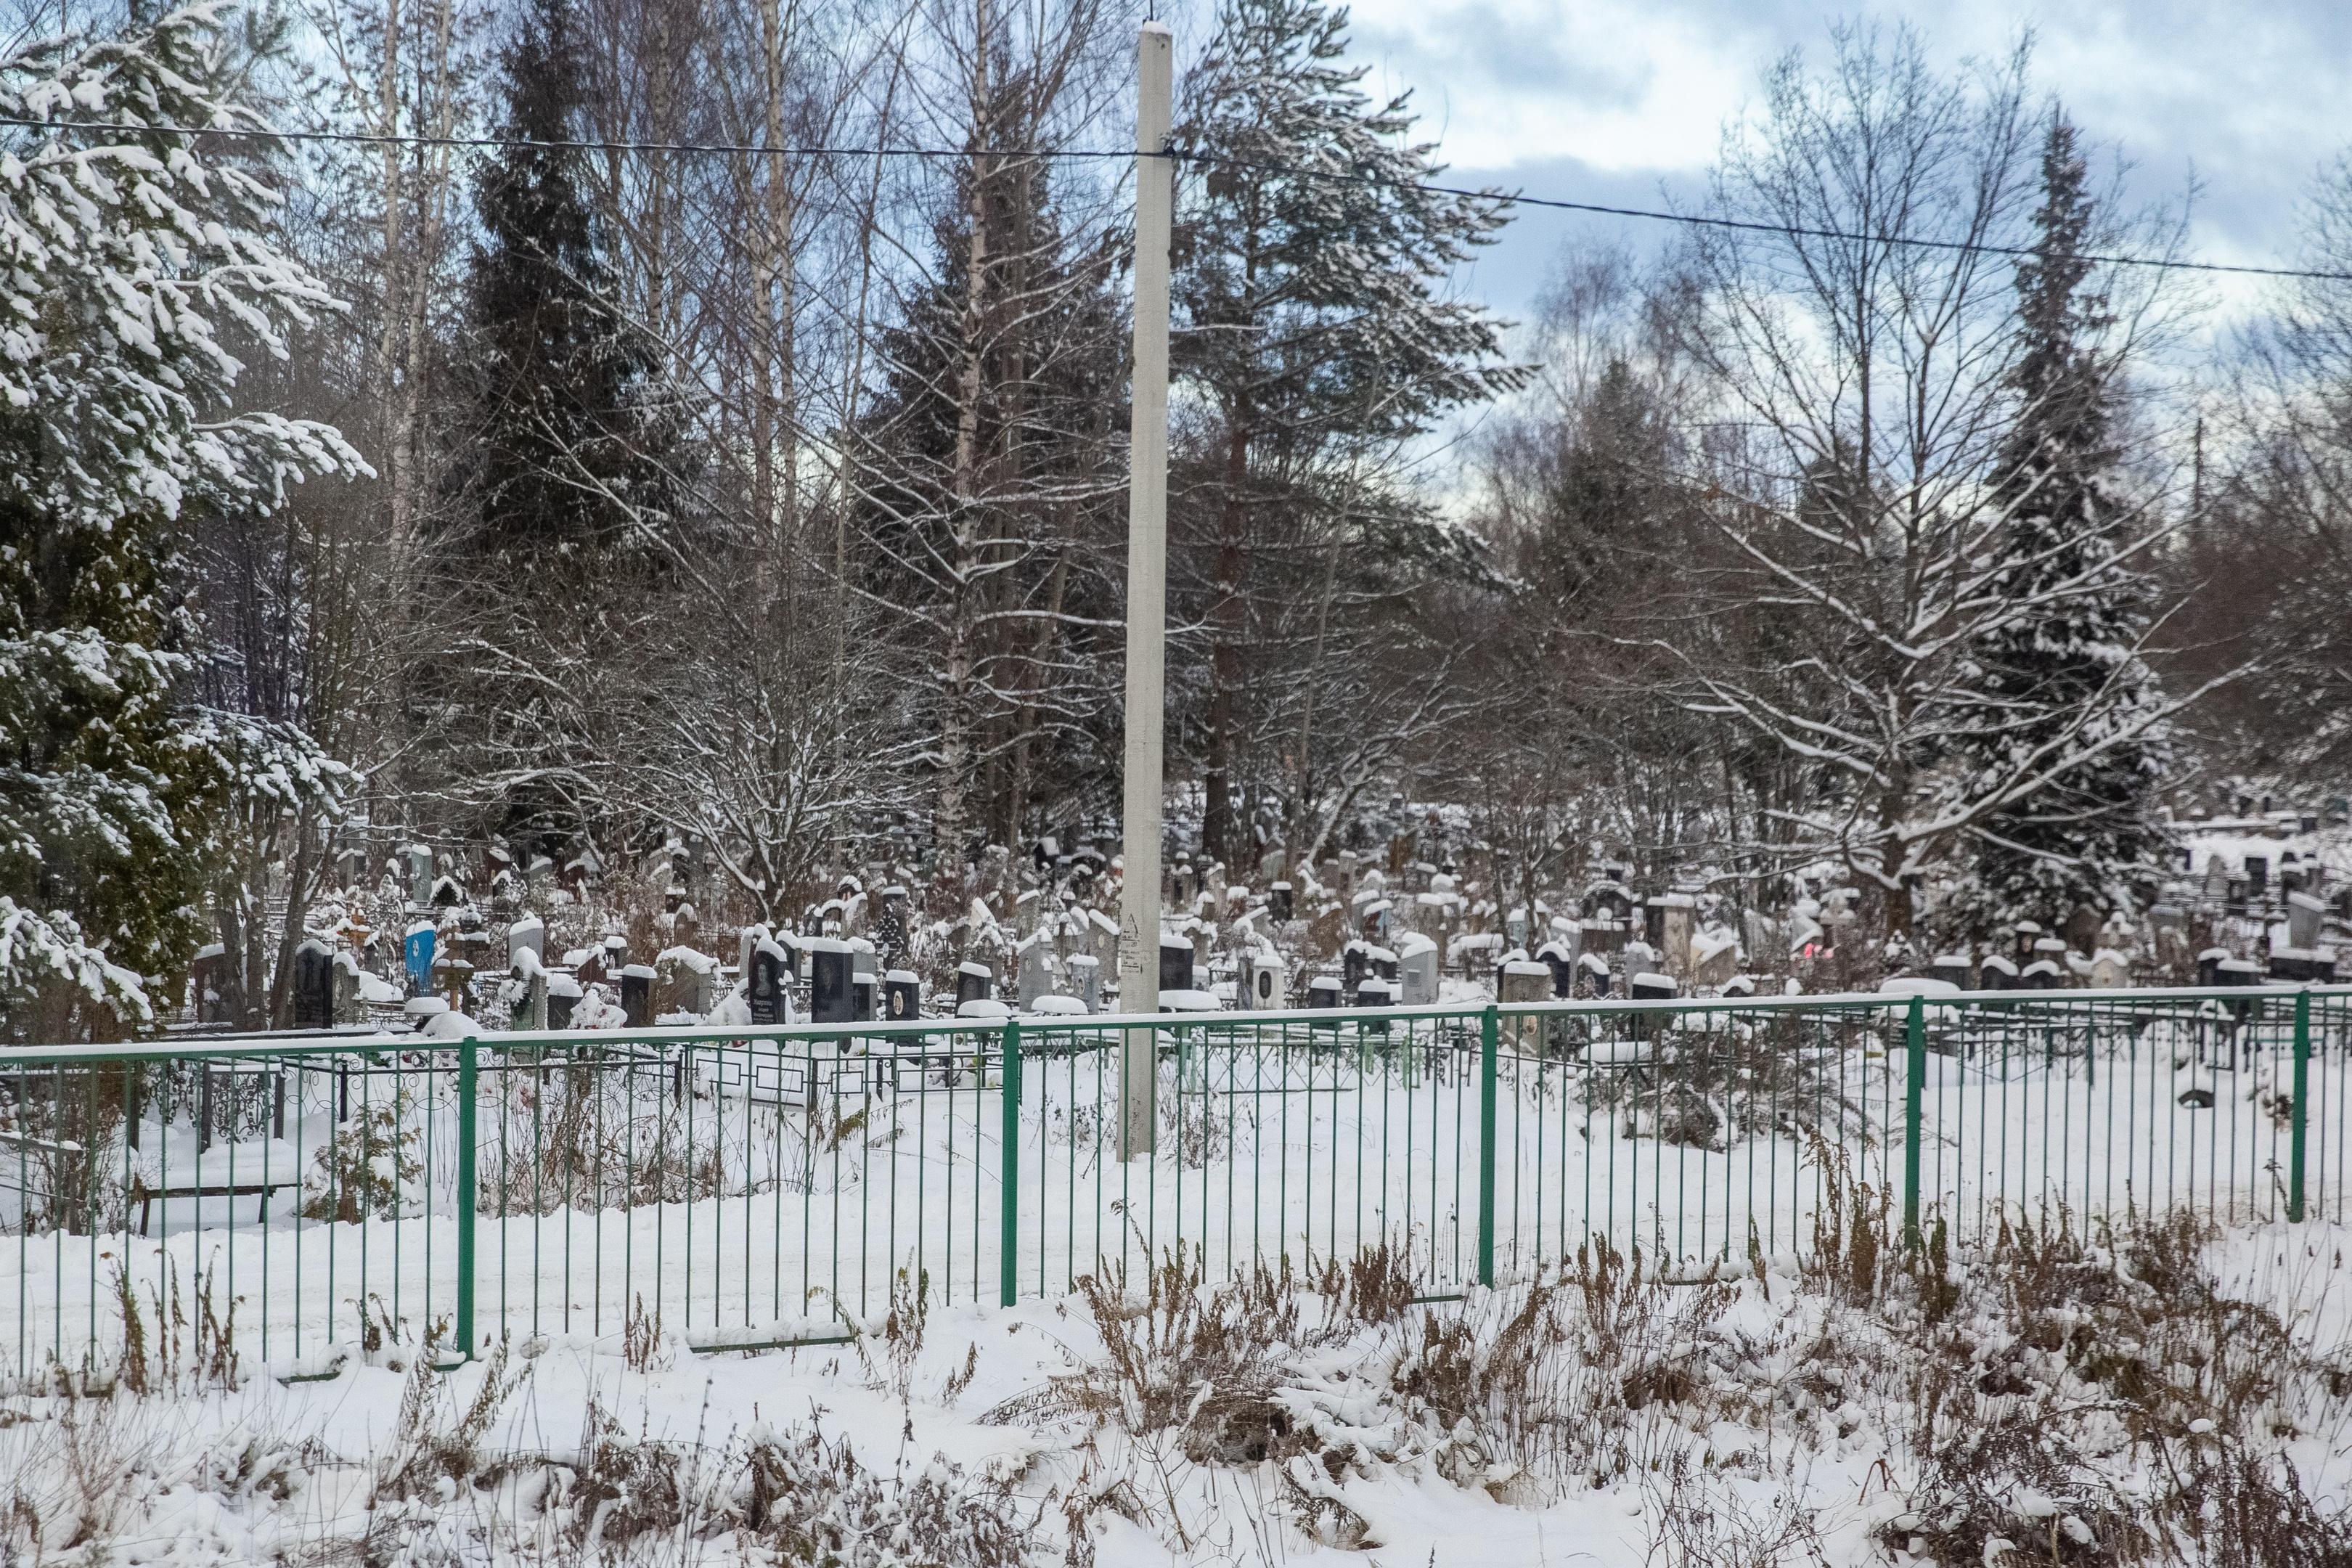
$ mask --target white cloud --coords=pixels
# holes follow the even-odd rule
[[[1441,138],[1448,162],[1488,170],[1566,155],[1605,172],[1696,168],[1713,156],[1723,116],[1755,79],[1753,51],[1727,50],[1697,19],[1627,0],[1371,0],[1354,8],[1358,56],[1381,64],[1384,83],[1415,89],[1417,106]]]
[[[2279,262],[2293,250],[2294,201],[2319,166],[2352,140],[2352,7],[2336,0],[2273,0],[2263,5],[2216,5],[2188,0],[2059,0],[1961,6],[1906,0],[1873,14],[1916,23],[1939,58],[2000,54],[2027,27],[2036,34],[2036,79],[2062,98],[2093,137],[2116,144],[2136,167],[2135,186],[2143,197],[2179,196],[2194,172],[2207,185],[2193,238],[2198,252],[2218,261]],[[1687,177],[1713,159],[1723,122],[1754,97],[1763,67],[1790,46],[1821,52],[1834,10],[1791,0],[1364,0],[1354,8],[1357,57],[1376,65],[1375,85],[1410,89],[1449,163],[1498,178],[1569,160],[1612,179]]]

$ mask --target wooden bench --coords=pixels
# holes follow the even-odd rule
[[[143,1176],[134,1176],[131,1197],[141,1205],[140,1235],[143,1237],[150,1234],[152,1204],[159,1200],[166,1202],[184,1198],[199,1200],[210,1196],[259,1195],[257,1223],[268,1223],[270,1194],[278,1189],[299,1186],[298,1181],[289,1178],[272,1178],[266,1175],[254,1179],[215,1183],[198,1181],[184,1184],[151,1185]]]

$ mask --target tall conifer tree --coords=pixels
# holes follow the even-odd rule
[[[1979,647],[1968,761],[1988,786],[2022,773],[2047,780],[1978,823],[1971,902],[1981,923],[2030,916],[2063,921],[2078,904],[2111,908],[2133,875],[2150,866],[2163,832],[2151,815],[2153,789],[2164,768],[2165,737],[2146,720],[2157,692],[2137,650],[2147,626],[2142,576],[2119,552],[2127,510],[2112,492],[2118,455],[2113,426],[2114,362],[2099,346],[2111,320],[2106,297],[2092,286],[2095,207],[2075,127],[2059,116],[2045,136],[2034,256],[2018,268],[2020,352],[2011,377],[2022,410],[2001,451],[1992,484],[2006,521],[1992,593],[2019,612],[1998,620]],[[2043,757],[2074,759],[2050,768]]]
[[[233,68],[233,13],[194,7],[100,40],[47,38],[0,59],[0,114],[18,121],[0,140],[0,1028],[44,1039],[112,1033],[152,1021],[155,984],[184,966],[203,936],[203,889],[215,829],[238,792],[282,763],[281,785],[318,771],[316,750],[297,731],[259,738],[229,718],[195,710],[184,690],[196,629],[182,601],[186,577],[180,542],[194,512],[245,516],[280,506],[289,479],[364,467],[331,427],[237,407],[240,353],[288,353],[289,333],[336,308],[322,284],[276,246],[269,164],[227,142],[162,128],[203,124],[267,135]],[[42,126],[49,120],[154,125],[136,133]]]
[[[472,258],[467,299],[476,359],[477,550],[502,558],[572,552],[593,559],[626,540],[644,488],[642,401],[646,363],[613,308],[613,280],[607,246],[588,198],[583,152],[558,143],[576,139],[585,90],[572,0],[530,0],[500,61],[506,109],[499,132],[504,143],[478,178],[475,199],[483,234]]]
[[[1273,588],[1254,567],[1275,512],[1314,507],[1318,489],[1337,511],[1363,510],[1360,493],[1338,500],[1353,478],[1313,477],[1422,431],[1444,409],[1520,385],[1524,375],[1501,361],[1500,322],[1479,308],[1444,298],[1444,280],[1506,221],[1496,201],[1424,189],[1439,171],[1429,145],[1407,142],[1416,121],[1404,95],[1378,102],[1360,86],[1368,68],[1346,64],[1348,11],[1319,0],[1226,0],[1210,53],[1190,83],[1188,112],[1174,139],[1186,162],[1177,247],[1175,369],[1214,417],[1196,468],[1214,494],[1213,556],[1209,564],[1204,840],[1212,855],[1237,857],[1249,851],[1236,798],[1255,597]]]

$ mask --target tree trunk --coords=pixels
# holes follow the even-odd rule
[[[940,770],[933,825],[943,879],[960,871],[971,777],[971,690],[974,655],[974,596],[980,566],[976,512],[979,454],[979,421],[989,268],[987,159],[976,158],[969,201],[968,256],[961,321],[961,353],[956,393],[956,434],[952,474],[952,594],[942,679]],[[980,8],[971,92],[974,145],[986,147],[991,131],[987,79],[989,35],[984,5]]]
[[[1242,594],[1249,448],[1247,416],[1238,415],[1229,422],[1224,495],[1220,510],[1213,601],[1208,746],[1204,770],[1203,853],[1234,864],[1245,854],[1234,807],[1234,736],[1244,625]]]

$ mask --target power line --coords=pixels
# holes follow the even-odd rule
[[[1179,158],[1256,170],[1397,187],[1491,201],[1497,204],[1626,217],[1713,228],[2025,258],[2073,259],[2095,264],[2171,270],[2352,282],[2352,272],[2233,264],[2096,252],[2044,252],[2032,247],[1881,234],[1622,206],[1479,190],[1425,182],[1402,182],[1336,169],[1321,170],[1237,159],[1223,155],[1174,153]]]
[[[2074,259],[2096,266],[2352,283],[2352,272],[2093,252],[2045,253],[2032,247],[1858,231],[1601,204],[1386,177],[1355,171],[1255,161],[1221,154],[1169,151],[1156,155],[1181,162],[1465,197],[1503,205],[1563,211],[1725,230],[2016,258]],[[1139,155],[1130,149],[983,149],[909,145],[841,146],[815,144],[777,146],[725,142],[548,139],[225,127],[192,127],[116,121],[46,120],[0,116],[0,127],[136,135],[225,136],[275,141],[470,149],[756,157],[903,157],[929,159],[979,157],[1077,161],[1128,160]]]
[[[0,116],[0,126],[44,130],[66,130],[137,135],[219,136],[259,140],[373,145],[408,145],[463,149],[740,156],[962,158],[971,156],[1081,160],[1131,159],[1137,155],[1132,150],[952,148],[909,145],[845,146],[803,144],[778,146],[725,142],[536,139],[486,136],[457,136],[224,126],[191,127],[114,121],[44,120]]]

